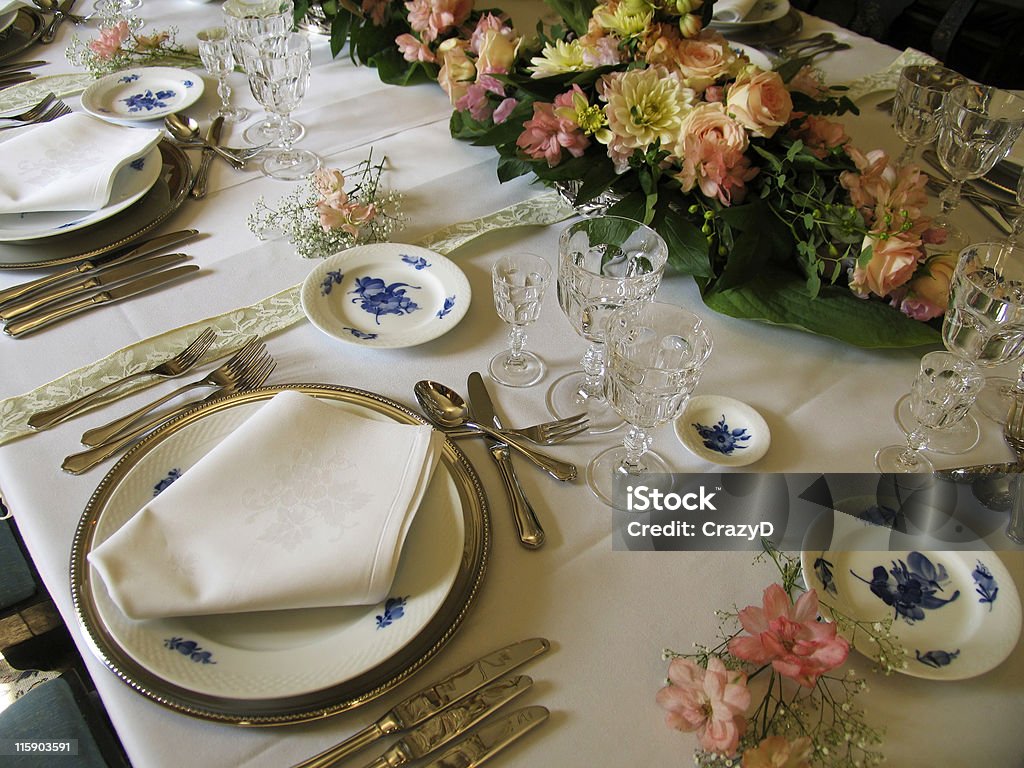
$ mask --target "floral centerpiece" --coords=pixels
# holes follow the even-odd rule
[[[829,88],[799,58],[771,71],[760,68],[706,25],[714,3],[697,0],[612,0],[572,3],[549,0],[565,24],[539,29],[535,39],[526,40],[500,11],[478,11],[471,0],[364,0],[359,4],[324,1],[320,6],[333,9],[332,37],[336,50],[346,40],[354,59],[376,66],[385,82],[404,83],[435,79],[452,99],[452,135],[497,149],[501,181],[530,172],[548,184],[571,187],[578,206],[599,198],[611,200],[610,212],[650,223],[668,242],[671,268],[694,277],[707,306],[720,313],[801,328],[863,346],[913,346],[939,342],[934,321],[945,309],[955,257],[936,248],[942,236],[924,213],[926,176],[915,166],[898,167],[883,151],[855,148],[834,116],[857,110],[838,88]]]

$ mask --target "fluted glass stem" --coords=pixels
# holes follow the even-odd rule
[[[643,428],[631,425],[623,440],[623,445],[625,453],[621,466],[622,470],[631,475],[638,475],[644,473],[644,467],[642,461],[643,456],[649,451],[652,443],[652,436]]]

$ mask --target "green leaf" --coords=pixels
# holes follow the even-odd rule
[[[546,4],[554,10],[570,28],[580,35],[586,34],[591,14],[597,4],[596,0],[545,0]]]
[[[407,62],[396,48],[392,47],[381,51],[371,56],[367,63],[371,66],[376,67],[381,81],[390,84],[403,86],[422,83],[431,83],[436,81],[436,65],[427,65],[421,62]],[[426,67],[433,67],[433,72]]]
[[[452,112],[449,121],[449,127],[452,137],[461,140],[475,140],[487,133],[490,129],[490,123],[484,123],[476,120],[470,115],[468,111],[460,111],[456,110]]]
[[[331,23],[330,45],[332,57],[336,57],[348,40],[350,28],[352,24],[353,18],[349,12],[342,10],[336,14]]]
[[[584,203],[596,197],[606,190],[615,182],[618,177],[611,162],[599,162],[592,165],[582,177],[582,183],[576,197],[576,203]]]
[[[499,181],[503,183],[515,178],[528,174],[532,169],[531,164],[516,157],[500,157],[498,161],[497,170],[497,174]]]
[[[710,309],[729,316],[799,329],[864,348],[904,348],[941,344],[941,334],[930,325],[908,318],[882,301],[859,299],[845,288],[825,286],[815,299],[808,296],[806,283],[797,275],[778,272],[764,274],[736,289],[706,294],[703,300]]]
[[[699,228],[678,212],[670,210],[667,204],[657,206],[651,225],[665,240],[669,251],[669,265],[674,271],[699,278],[710,278],[714,275],[709,255],[709,244]]]

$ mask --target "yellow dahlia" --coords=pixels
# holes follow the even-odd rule
[[[587,68],[584,62],[583,49],[578,39],[568,42],[558,40],[551,44],[545,44],[540,56],[531,59],[532,71],[531,78],[540,78],[575,71],[581,71]]]

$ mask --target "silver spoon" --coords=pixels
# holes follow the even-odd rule
[[[414,385],[414,392],[417,400],[428,419],[443,429],[467,426],[504,443],[524,456],[553,477],[562,481],[572,480],[578,475],[575,465],[557,460],[525,445],[507,434],[477,423],[469,419],[467,405],[460,395],[444,385],[433,381],[421,380]]]
[[[204,147],[209,148],[237,169],[244,169],[244,162],[238,158],[233,156],[220,147],[211,144],[201,138],[198,121],[181,114],[174,113],[166,116],[164,122],[166,127],[173,137],[179,141],[190,142],[198,142]]]
[[[85,16],[70,13],[60,10],[58,0],[32,0],[34,5],[45,13],[50,13],[64,18],[77,25],[87,22],[92,16],[92,14]]]

